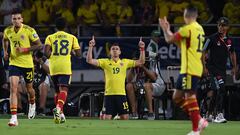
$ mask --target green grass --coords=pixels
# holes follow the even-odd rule
[[[19,126],[15,127],[8,127],[7,125],[8,119],[2,117],[0,120],[0,135],[186,135],[191,129],[190,121],[178,121],[156,120],[152,121],[142,120],[131,120],[125,121],[115,120],[105,121],[93,119],[83,119],[75,118],[67,119],[67,122],[63,124],[54,124],[52,119],[48,118],[44,119],[39,118],[31,120],[25,119],[19,119]],[[238,135],[240,131],[240,122],[229,122],[225,124],[210,124],[209,127],[200,135]]]

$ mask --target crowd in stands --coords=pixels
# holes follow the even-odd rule
[[[0,0],[0,24],[7,25],[11,24],[10,13],[17,9],[22,9],[25,24],[34,25],[40,25],[47,26],[54,23],[52,19],[61,16],[67,20],[69,27],[70,32],[76,34],[76,26],[78,25],[82,26],[81,33],[82,36],[89,36],[93,34],[99,36],[101,33],[104,37],[104,34],[100,32],[104,31],[104,33],[116,34],[116,36],[120,36],[124,35],[127,36],[127,33],[123,26],[120,32],[119,28],[120,26],[126,24],[140,24],[144,26],[148,26],[152,24],[158,24],[158,18],[161,17],[167,16],[170,22],[176,24],[183,24],[184,20],[182,19],[182,15],[185,7],[191,4],[195,5],[199,10],[199,14],[198,21],[205,24],[208,23],[216,23],[211,21],[214,16],[211,12],[210,1],[215,1],[213,0],[208,1],[204,0]],[[240,23],[239,13],[238,11],[240,7],[240,0],[228,0],[222,4],[226,4],[225,5],[222,10],[222,15],[228,17],[231,21],[231,23],[236,24]],[[92,24],[98,24],[98,26],[103,26],[100,31],[99,27],[92,27]],[[236,33],[237,29],[233,29],[232,32]]]

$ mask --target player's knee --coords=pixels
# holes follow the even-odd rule
[[[152,90],[152,84],[150,83],[144,83],[144,86],[145,90]]]

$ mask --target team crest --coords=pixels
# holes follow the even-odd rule
[[[21,35],[20,37],[23,41],[25,39],[24,35]]]
[[[124,65],[121,61],[120,66],[124,66]]]

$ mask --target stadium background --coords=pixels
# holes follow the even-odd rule
[[[97,58],[108,57],[108,45],[114,42],[117,42],[121,45],[122,53],[121,57],[131,58],[133,52],[138,49],[137,44],[140,36],[144,36],[143,40],[148,44],[151,38],[151,31],[156,30],[162,31],[159,29],[157,20],[159,16],[168,15],[171,21],[173,30],[182,25],[183,21],[175,19],[182,15],[183,10],[186,5],[192,3],[199,7],[200,15],[199,20],[202,24],[206,32],[206,36],[208,36],[216,31],[216,22],[219,17],[223,16],[227,16],[230,20],[232,28],[230,32],[234,39],[233,41],[233,45],[237,51],[238,56],[240,55],[239,36],[240,13],[239,11],[240,7],[239,0],[224,0],[220,1],[216,0],[172,0],[168,1],[164,0],[129,0],[127,5],[125,4],[121,5],[120,0],[98,0],[94,1],[88,0],[89,1],[77,0],[54,0],[50,1],[44,0],[11,0],[21,3],[21,7],[18,7],[26,11],[25,18],[28,22],[25,22],[36,29],[42,40],[43,43],[46,36],[54,32],[54,18],[61,16],[65,17],[70,22],[67,30],[78,37],[82,50],[83,57],[79,59],[72,57],[73,78],[72,80],[74,84],[73,93],[82,86],[76,86],[79,82],[83,83],[94,82],[103,82],[103,74],[101,70],[87,64],[85,60],[88,43],[92,34],[96,35],[96,40],[97,44],[94,50],[94,57]],[[113,22],[109,23],[109,20],[102,17],[94,22],[88,23],[84,22],[84,16],[79,16],[78,10],[88,2],[97,5],[99,13],[103,16],[109,11],[102,5],[123,9],[124,8],[129,9],[130,7],[132,13],[130,17],[130,21],[124,20],[115,19]],[[167,76],[166,67],[170,65],[179,65],[180,59],[179,49],[175,46],[166,44],[161,34],[160,35],[161,40],[159,44],[159,49],[161,66],[163,78],[167,80]],[[4,23],[3,13],[1,14],[0,21],[0,33],[8,24]],[[165,5],[169,13],[159,14],[158,9],[163,8],[161,5]],[[238,91],[239,84],[234,84],[230,81],[231,86]],[[38,10],[33,8],[39,7],[39,4],[43,4],[43,8],[39,10],[43,12],[37,12]],[[76,96],[70,96],[70,100],[77,101]],[[143,12],[145,8],[143,5],[148,5],[147,9],[148,9],[147,13]],[[178,10],[174,10],[173,6],[182,7]],[[178,71],[175,71],[173,75],[176,78]],[[74,20],[69,20],[69,16],[73,16]],[[6,0],[0,0],[1,5]],[[116,13],[115,16],[120,15],[120,13]],[[148,20],[149,15],[153,17]],[[141,2],[146,2],[145,4],[141,4]],[[48,20],[44,20],[44,18],[48,18]],[[26,13],[31,12],[31,15]],[[41,16],[39,20],[38,16]],[[230,63],[228,65],[230,68]]]

